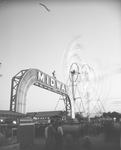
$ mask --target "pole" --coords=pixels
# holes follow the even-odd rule
[[[87,119],[89,123],[90,121],[90,104],[89,93],[87,91]]]
[[[74,75],[75,71],[73,71],[72,73],[71,71],[72,79],[72,91],[73,101],[75,101],[74,88]]]
[[[71,71],[72,85],[72,106],[73,104],[72,108],[73,106],[72,114],[72,118],[75,118],[75,100],[74,87],[74,78],[75,70]]]
[[[0,61],[0,69],[2,64]],[[0,77],[2,77],[2,74],[0,74]]]

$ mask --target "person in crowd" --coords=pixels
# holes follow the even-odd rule
[[[63,131],[61,122],[57,122],[56,131],[56,150],[62,150],[63,148]]]
[[[57,150],[55,149],[56,145],[56,135],[55,124],[55,120],[51,120],[50,124],[45,128],[45,134],[46,144],[45,148],[46,146],[46,150]]]
[[[83,145],[84,150],[92,150],[92,146],[89,136],[85,136],[85,139]]]

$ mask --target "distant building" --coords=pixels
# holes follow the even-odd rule
[[[63,119],[61,120],[66,120],[66,112],[64,111],[45,111],[41,112],[31,112],[26,114],[26,116],[31,118],[37,123],[46,124],[44,123],[49,123],[50,122],[50,118],[54,116],[59,116]]]
[[[27,115],[20,113],[7,110],[0,110],[0,122],[5,122],[6,121],[11,122],[9,121],[17,120],[19,118],[23,118]]]

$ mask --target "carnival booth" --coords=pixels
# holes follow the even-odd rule
[[[20,113],[12,112],[13,111],[0,110],[0,150],[18,150],[20,149],[20,145],[18,137],[19,121],[20,118],[26,116]]]
[[[35,125],[32,120],[32,119],[27,118],[24,118],[20,119],[20,122],[18,132],[18,136],[20,137],[18,137],[20,145],[20,149],[23,148],[25,148],[32,147],[34,143],[35,133]]]

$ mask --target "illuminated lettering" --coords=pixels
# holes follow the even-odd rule
[[[63,92],[66,93],[67,93],[68,87],[64,84],[59,81],[58,81],[55,79],[44,73],[40,71],[39,70],[37,78],[39,82],[40,82],[44,83],[47,87],[51,87],[50,86],[54,89],[55,89],[55,92],[58,88],[59,91],[63,93]]]
[[[46,76],[46,84],[50,85],[49,84],[50,81],[49,78],[50,80],[49,76]]]
[[[44,73],[40,72],[38,72],[38,73],[38,80],[42,80],[40,81],[44,82],[44,76],[45,78]]]
[[[51,77],[50,84],[53,88],[55,85],[55,80],[52,78]]]
[[[56,88],[60,90],[61,88],[61,83],[57,81],[56,84]]]
[[[61,90],[65,92],[66,91],[64,83],[63,85],[62,83]]]

